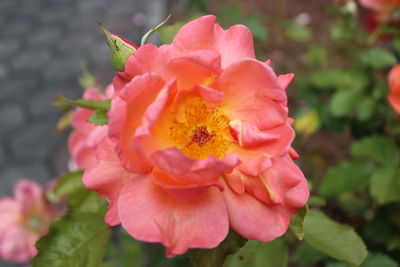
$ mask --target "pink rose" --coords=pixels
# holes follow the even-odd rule
[[[125,71],[116,78],[118,82],[111,104],[108,138],[103,139],[97,150],[98,163],[85,171],[83,179],[85,185],[103,196],[110,204],[105,220],[110,225],[120,224],[136,239],[148,242],[161,242],[165,247],[168,258],[183,253],[190,248],[214,248],[225,238],[230,227],[246,238],[262,241],[270,241],[284,234],[288,227],[290,216],[306,203],[309,193],[306,179],[291,157],[298,157],[291,145],[294,138],[293,121],[288,116],[286,88],[293,78],[293,74],[277,76],[268,64],[255,59],[251,32],[244,25],[236,25],[224,31],[215,21],[215,16],[205,16],[183,26],[177,34],[172,44],[159,47],[149,44],[140,47],[127,61]]]
[[[34,257],[37,253],[35,246],[37,240],[48,232],[48,228],[50,224],[56,217],[61,215],[60,211],[45,200],[45,190],[40,187],[36,182],[24,179],[17,182],[14,189],[14,198],[4,197],[0,199],[0,257],[6,260],[21,263],[27,262]]]
[[[97,126],[87,121],[94,111],[83,108],[76,108],[73,114],[72,123],[73,130],[68,141],[68,149],[73,162],[79,169],[85,169],[94,165],[97,161],[95,154],[95,149],[98,144],[107,134],[108,126]],[[89,88],[84,91],[83,99],[90,100],[102,100],[111,98],[113,91],[113,86],[111,85],[106,88],[106,94],[102,95],[98,90]]]
[[[388,101],[396,112],[400,115],[400,64],[399,64],[395,66],[394,66],[390,72],[388,78],[388,80],[390,91],[388,95]]]

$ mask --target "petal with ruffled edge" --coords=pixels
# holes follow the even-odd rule
[[[117,208],[118,196],[124,184],[131,179],[134,179],[137,175],[126,172],[123,167],[122,167],[110,141],[106,137],[98,146],[96,152],[99,162],[94,166],[85,171],[83,177],[83,182],[86,187],[97,192],[108,201],[110,206],[105,218],[106,223],[112,226],[116,225],[120,223]]]
[[[251,31],[245,25],[237,25],[233,26],[227,30],[222,29],[220,25],[215,23],[216,17],[212,15],[207,15],[188,23],[181,28],[176,35],[172,43],[172,47],[176,49],[179,54],[185,54],[192,51],[205,49],[213,51],[222,56],[221,57],[222,68],[225,68],[234,62],[244,58],[255,58]]]
[[[155,184],[149,176],[133,180],[125,186],[121,193],[118,203],[118,209],[123,227],[131,235],[136,239],[147,242],[161,242],[166,248],[166,253],[167,257],[172,257],[176,255],[185,253],[188,248],[215,248],[225,238],[228,232],[229,226],[227,213],[222,196],[218,189],[213,187],[209,188],[200,199],[193,201],[187,201],[176,198],[160,187]]]
[[[206,83],[210,77],[217,76],[221,73],[221,60],[220,56],[216,53],[212,51],[208,50],[197,50],[189,53],[184,56],[175,58],[169,62],[167,67],[171,77],[176,77],[177,81],[177,85],[179,89],[186,89],[191,88],[197,84]]]
[[[165,150],[157,151],[151,155],[155,165],[164,172],[169,175],[157,175],[154,177],[157,182],[163,185],[171,187],[172,186],[188,186],[210,184],[214,184],[218,178],[222,176],[225,173],[229,172],[240,163],[236,155],[228,155],[224,158],[220,160],[211,155],[206,159],[198,160],[190,158],[185,155],[177,148],[170,148]]]
[[[151,72],[158,74],[166,80],[170,79],[167,74],[167,69],[166,67],[171,58],[175,56],[174,50],[169,46],[165,45],[158,47],[152,44],[147,44],[138,48],[134,55],[130,56],[127,61],[125,68],[125,72],[118,73],[116,77],[113,81],[114,86],[117,93],[128,83],[130,82],[132,78]]]
[[[290,214],[281,206],[270,206],[266,205],[247,193],[238,194],[233,191],[227,186],[223,193],[229,216],[230,226],[238,233],[242,236],[249,239],[265,242],[269,242],[282,235],[286,232],[290,219]]]
[[[297,185],[302,181],[306,181],[303,174],[296,164],[295,164],[288,154],[279,158],[271,158],[272,163],[271,167],[267,169],[258,177],[249,177],[244,180],[246,191],[247,192],[255,197],[262,202],[269,205],[287,205],[284,203],[287,192]]]
[[[247,121],[256,126],[261,130],[268,129],[284,123],[287,117],[287,108],[280,103],[286,101],[286,93],[281,87],[276,76],[270,67],[265,64],[255,60],[247,59],[235,63],[229,66],[222,74],[216,82],[216,88],[224,93],[224,98],[221,103],[221,108],[229,118]]]
[[[296,186],[289,189],[285,196],[285,202],[286,206],[291,213],[294,213],[301,208],[305,206],[309,198],[310,193],[307,181],[304,177],[301,180]]]
[[[241,148],[242,147],[232,145],[228,151],[229,154],[234,154],[238,156],[240,163],[237,167],[239,171],[246,175],[254,176],[258,176],[262,172],[271,166],[271,160],[269,156],[264,153],[259,152]]]
[[[144,158],[135,151],[132,144],[132,139],[137,128],[141,125],[143,116],[148,108],[155,100],[160,92],[165,87],[165,82],[160,76],[153,73],[148,73],[136,77],[128,84],[124,88],[119,94],[119,95],[112,100],[111,109],[108,114],[109,116],[109,132],[110,140],[114,143],[118,155],[121,160],[122,164],[128,171],[136,173],[147,173],[151,168],[148,159]]]

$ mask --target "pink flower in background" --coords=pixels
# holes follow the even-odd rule
[[[262,241],[270,241],[284,234],[288,227],[290,216],[305,204],[309,195],[306,179],[291,157],[298,157],[290,145],[294,138],[293,121],[288,115],[286,88],[293,78],[293,74],[277,76],[269,65],[255,59],[251,33],[244,25],[236,25],[224,31],[215,21],[215,16],[204,16],[183,26],[177,34],[172,44],[159,47],[149,44],[140,47],[127,61],[125,71],[114,80],[116,94],[112,97],[108,137],[102,140],[97,149],[98,163],[85,171],[83,179],[85,185],[103,196],[110,204],[105,220],[110,225],[120,224],[136,239],[149,242],[161,242],[166,248],[166,254],[170,257],[183,253],[190,248],[214,248],[226,237],[230,227],[246,238]]]
[[[389,94],[388,95],[388,101],[396,112],[400,115],[400,64],[394,66],[390,72],[388,78],[388,82],[390,90]]]
[[[0,198],[0,257],[6,260],[21,263],[27,262],[36,255],[37,251],[35,247],[35,243],[39,238],[47,233],[50,224],[56,217],[61,216],[61,212],[46,201],[44,189],[34,181],[24,179],[17,182],[14,189],[14,198],[6,197]]]
[[[375,25],[379,22],[385,23],[390,21],[394,22],[398,22],[400,19],[400,0],[359,0],[359,3],[364,7],[374,12],[366,17],[366,21],[371,28],[372,26],[372,21],[375,21]]]
[[[68,141],[68,146],[69,152],[74,164],[80,169],[85,169],[94,165],[97,161],[95,154],[95,149],[98,144],[107,134],[107,126],[97,126],[87,121],[88,118],[92,115],[94,111],[83,108],[78,108],[73,112],[72,124],[73,130]],[[102,100],[111,98],[113,91],[113,86],[111,85],[107,87],[105,95],[102,95],[98,90],[89,88],[85,90],[83,98],[87,100]]]

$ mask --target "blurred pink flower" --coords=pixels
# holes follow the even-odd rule
[[[371,20],[374,19],[378,22],[381,22],[386,23],[391,21],[394,22],[398,22],[400,19],[400,0],[359,0],[359,3],[366,8],[369,9],[374,12],[374,13],[367,16],[369,21],[369,24],[371,24]]]
[[[57,217],[62,215],[60,210],[46,201],[45,196],[45,189],[33,181],[24,179],[18,181],[14,188],[14,198],[6,197],[0,198],[0,257],[6,260],[21,263],[27,262],[36,255],[37,251],[35,247],[35,243],[39,238],[47,233],[50,223]]]
[[[388,101],[396,112],[400,115],[400,64],[394,66],[390,72],[388,78],[388,82],[390,90],[389,94],[388,95]]]
[[[107,134],[108,126],[98,126],[87,121],[94,111],[79,107],[73,112],[72,124],[73,130],[68,140],[68,147],[71,158],[73,162],[72,166],[76,165],[80,169],[85,169],[94,165],[97,161],[95,155],[95,149],[98,144]],[[104,96],[98,90],[90,88],[85,90],[83,97],[83,99],[90,100],[102,100],[111,98],[114,90],[112,85],[108,85]]]
[[[159,47],[149,44],[139,47],[135,54],[129,57],[125,69],[114,79],[115,91],[111,104],[108,138],[104,138],[97,148],[98,163],[85,171],[83,179],[85,185],[103,196],[110,204],[105,220],[110,225],[120,224],[136,239],[149,242],[161,242],[166,248],[166,254],[170,257],[183,253],[190,248],[214,248],[226,237],[230,227],[246,238],[262,241],[270,241],[284,234],[288,227],[290,216],[305,204],[309,195],[306,179],[291,157],[297,156],[291,145],[295,135],[292,126],[293,120],[288,117],[286,89],[294,75],[290,74],[277,76],[268,64],[255,59],[252,36],[248,28],[238,24],[224,31],[213,16],[204,16],[183,26],[177,34],[172,44]]]

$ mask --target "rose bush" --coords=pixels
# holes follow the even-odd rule
[[[14,198],[4,197],[0,198],[0,257],[6,260],[21,263],[27,262],[37,254],[35,243],[39,238],[47,233],[49,225],[54,219],[62,214],[62,210],[46,201],[45,196],[46,190],[36,183],[30,180],[24,179],[18,181],[14,189]]]
[[[166,255],[170,257],[184,252],[190,248],[214,248],[226,237],[230,226],[245,238],[263,241],[270,241],[284,234],[288,227],[290,215],[305,205],[309,195],[307,183],[301,171],[293,161],[297,156],[291,145],[295,135],[291,125],[292,121],[288,116],[287,98],[285,90],[293,78],[293,74],[277,76],[268,64],[255,59],[251,33],[244,25],[236,25],[224,31],[215,21],[215,16],[205,16],[189,23],[182,27],[170,45],[155,46],[151,44],[141,46],[126,62],[125,71],[119,73],[114,80],[115,93],[112,97],[108,133],[97,147],[97,163],[85,171],[83,179],[85,185],[103,196],[110,204],[105,220],[110,225],[120,224],[136,239],[149,242],[160,242],[167,248]]]

